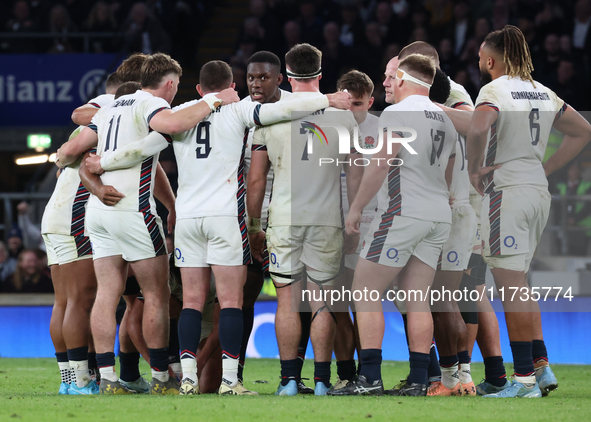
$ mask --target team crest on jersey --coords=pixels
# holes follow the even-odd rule
[[[365,147],[368,148],[373,148],[374,146],[374,142],[375,142],[373,137],[371,136],[366,136],[365,139]]]

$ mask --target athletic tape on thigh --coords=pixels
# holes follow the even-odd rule
[[[335,324],[337,323],[336,318],[336,317],[333,311],[328,308],[328,304],[327,306],[325,301],[325,305],[319,308],[314,314],[311,319],[311,323],[313,322],[317,315],[321,312],[326,308],[327,308],[335,323]]]
[[[301,281],[303,277],[303,272],[297,273],[298,274],[287,275],[271,272],[270,271],[271,276],[293,280],[290,283],[282,284],[278,286],[273,279],[274,286],[275,284],[276,289],[278,289],[293,285],[294,284]]]

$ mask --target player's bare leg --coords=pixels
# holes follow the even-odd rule
[[[113,256],[94,260],[94,267],[97,280],[97,294],[91,314],[91,327],[97,353],[97,362],[100,369],[101,379],[101,384],[105,384],[110,381],[114,383],[119,380],[114,370],[115,361],[114,346],[116,331],[116,323],[115,316],[117,305],[124,290],[127,268],[127,264],[121,256]]]
[[[336,329],[334,347],[334,352],[337,362],[337,366],[338,380],[334,387],[336,389],[343,387],[346,383],[354,378],[356,374],[354,355],[358,339],[356,335],[356,328],[348,311],[350,304],[345,301],[339,305],[339,312],[334,313],[336,320]],[[354,271],[346,267],[341,275],[337,285],[342,285],[345,289],[350,291],[353,280]],[[347,311],[343,310],[346,306]]]
[[[255,303],[260,293],[264,283],[264,275],[259,263],[258,265],[249,265],[247,268],[247,277],[243,292],[243,304],[242,308],[243,314],[243,337],[241,345],[238,374],[238,378],[242,383],[246,351],[248,343],[252,330],[254,318],[254,309]]]
[[[536,388],[536,381],[532,353],[532,345],[534,325],[533,308],[533,304],[528,295],[525,301],[520,293],[522,288],[529,289],[525,272],[498,268],[491,269],[493,275],[498,289],[504,288],[504,297],[503,304],[508,332],[513,356],[515,377],[516,383],[520,383],[527,388]],[[513,296],[514,289],[518,289],[516,294]]]
[[[544,396],[558,387],[558,383],[554,374],[549,365],[548,355],[545,343],[543,339],[542,323],[539,305],[538,301],[532,301],[533,333],[532,354],[536,376],[536,379]]]
[[[178,325],[179,338],[179,342],[181,354],[182,379],[181,394],[195,394],[198,387],[197,365],[196,356],[201,334],[202,313],[210,286],[211,278],[211,267],[205,267],[193,268],[189,267],[181,267],[181,275],[183,286],[183,308],[180,314]]]
[[[54,346],[56,357],[60,371],[61,379],[59,394],[68,394],[70,379],[70,368],[67,353],[67,349],[62,332],[63,321],[67,305],[67,301],[66,290],[61,278],[61,270],[59,265],[55,264],[50,267],[55,296],[50,323],[50,335]]]
[[[144,309],[142,322],[144,338],[148,346],[150,365],[152,369],[152,380],[150,390],[150,394],[178,394],[178,384],[174,378],[170,379],[168,369],[169,306],[170,290],[168,282],[169,267],[167,254],[130,263],[142,292],[144,299]]]
[[[277,395],[282,395],[282,387],[286,387],[292,380],[294,384],[293,394],[297,394],[297,388],[296,379],[298,375],[299,364],[298,363],[298,346],[300,342],[301,334],[301,325],[300,314],[293,310],[298,310],[301,302],[301,279],[292,284],[284,284],[290,279],[285,279],[281,277],[274,277],[277,296],[277,309],[275,319],[275,330],[279,350],[281,369],[281,380]]]
[[[330,381],[330,366],[335,338],[336,323],[329,302],[324,300],[324,294],[330,299],[330,291],[331,287],[324,285],[320,285],[312,281],[310,274],[308,277],[307,289],[311,294],[310,306],[312,314],[312,318],[310,332],[310,337],[314,352],[315,367],[314,371],[315,395],[324,395],[331,386]]]
[[[431,305],[434,328],[434,333],[439,356],[439,361],[441,372],[441,382],[433,384],[429,389],[428,395],[438,395],[445,396],[462,394],[462,387],[459,381],[459,373],[458,340],[460,336],[466,336],[466,327],[453,296],[453,292],[458,291],[462,276],[462,271],[436,271],[432,291],[441,293],[441,299]],[[448,297],[446,291],[452,293],[452,297]]]
[[[90,314],[95,298],[97,287],[93,266],[92,259],[85,259],[60,266],[60,275],[66,289],[67,305],[62,328],[63,335],[68,349],[68,357],[77,388],[85,388],[91,381],[88,362],[88,348],[90,337]]]
[[[384,391],[381,380],[381,351],[385,324],[381,299],[381,295],[393,281],[403,268],[385,266],[360,258],[357,264],[353,281],[352,293],[374,290],[378,291],[380,296],[378,301],[372,301],[369,297],[364,300],[355,300],[355,306],[361,350],[360,351],[360,371],[359,376],[360,382],[364,380],[370,385],[375,387],[378,394]]]
[[[149,383],[141,377],[139,370],[140,353],[150,365],[148,347],[143,337],[142,325],[143,309],[143,302],[137,299],[138,295],[123,295],[126,305],[126,309],[120,324],[119,331],[119,349],[120,371],[120,382],[128,388],[141,394],[147,394],[149,391]]]

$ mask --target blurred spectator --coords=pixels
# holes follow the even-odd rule
[[[493,6],[492,19],[491,18],[492,24],[492,31],[503,29],[506,25],[510,24],[509,16],[509,8],[507,2],[504,0],[497,0]]]
[[[281,23],[278,18],[271,13],[267,8],[265,0],[251,0],[250,5],[250,15],[258,19],[260,25],[264,30],[264,45],[271,50],[275,50],[280,47],[281,33]]]
[[[37,259],[37,267],[38,271],[47,277],[51,279],[51,273],[50,269],[48,265],[48,259],[47,254],[44,250],[37,248],[38,249],[33,249],[36,255]]]
[[[568,200],[566,207],[566,217],[568,227],[578,227],[585,228],[590,230],[570,231],[567,232],[568,251],[569,255],[583,256],[587,254],[589,239],[591,234],[591,201],[584,201]],[[566,180],[556,184],[556,191],[561,195],[574,195],[578,196],[591,194],[591,182],[582,180],[580,163],[575,160],[569,165]]]
[[[450,0],[427,0],[425,3],[425,8],[430,14],[429,28],[433,34],[434,38],[438,39],[446,35],[446,29],[454,16],[454,6]]]
[[[399,44],[393,43],[395,44],[389,44],[384,51],[383,57],[382,60],[382,64],[380,68],[384,72],[387,64],[390,60],[398,55],[401,49]]]
[[[378,27],[380,37],[385,43],[396,42],[398,38],[396,20],[389,2],[383,1],[377,4],[376,9],[375,17]],[[367,38],[367,29],[369,23],[366,27],[366,40]],[[367,40],[370,45],[373,41]]]
[[[33,250],[26,249],[19,253],[17,267],[13,275],[0,285],[3,293],[53,293],[53,288],[51,280],[39,270],[37,256]]]
[[[473,101],[475,101],[477,97],[478,91],[475,84],[473,83],[467,70],[463,69],[459,69],[452,77],[453,81],[463,86],[469,94]]]
[[[264,49],[268,48],[265,45],[265,29],[261,26],[257,17],[249,17],[244,20],[241,31],[237,41],[236,48],[238,49],[240,45],[247,40],[249,44],[251,43],[255,43],[255,51]]]
[[[157,52],[170,53],[171,47],[170,37],[165,31],[159,21],[155,19],[145,3],[138,2],[133,5],[126,22],[124,26],[126,49],[129,52],[141,52],[145,54],[151,54]]]
[[[27,33],[34,32],[38,29],[31,16],[28,2],[24,0],[17,0],[12,7],[12,15],[6,23],[4,30],[11,33]],[[6,52],[15,53],[32,53],[36,51],[36,44],[34,39],[22,38],[24,39],[9,39],[2,43],[2,50]]]
[[[340,40],[342,44],[348,47],[352,47],[361,43],[364,35],[364,27],[362,21],[359,16],[358,9],[352,4],[342,6],[341,18],[342,22]]]
[[[10,231],[8,235],[7,241],[8,249],[9,256],[16,259],[20,253],[20,252],[24,250],[22,235],[21,231],[17,225],[13,225],[13,227]]]
[[[531,19],[523,18],[523,17],[518,19],[517,23],[517,27],[521,30],[525,38],[528,43],[530,51],[533,57],[540,52],[542,40],[538,36],[534,23]]]
[[[300,37],[301,33],[300,25],[295,21],[291,20],[285,23],[283,32],[285,41],[280,51],[279,57],[284,58],[285,54],[294,46],[299,43],[302,42]]]
[[[195,22],[200,22],[206,18],[204,14],[194,2],[180,0],[173,3],[174,7],[170,12],[169,25],[168,25],[170,36],[172,40],[171,54],[183,67],[193,65],[197,50],[198,41],[204,25],[195,25]]]
[[[449,75],[451,75],[455,64],[457,60],[454,55],[453,46],[452,40],[448,38],[444,38],[439,42],[438,51],[440,62],[440,67],[442,71]]]
[[[323,36],[323,23],[321,19],[317,14],[316,7],[313,1],[305,1],[301,3],[300,10],[300,15],[298,19],[302,30],[302,42],[308,43],[316,46],[321,45]]]
[[[366,23],[370,21],[375,15],[375,9],[377,4],[377,0],[355,0],[356,7],[358,8],[359,14],[363,22]],[[403,3],[406,0],[402,0]],[[396,1],[393,3],[397,3]]]
[[[561,60],[558,65],[556,73],[557,79],[556,86],[553,88],[557,95],[570,105],[577,110],[587,110],[586,94],[581,88],[581,83],[576,80],[574,62],[566,60]]]
[[[323,32],[324,41],[321,48],[322,54],[322,59],[321,63],[322,69],[322,77],[320,81],[320,92],[334,92],[336,89],[336,82],[341,75],[343,70],[352,64],[352,49],[344,45],[340,40],[340,27],[334,22],[329,22],[324,25]]]
[[[474,27],[474,37],[480,45],[483,41],[490,31],[491,32],[489,21],[485,18],[480,18],[476,20]]]
[[[461,67],[465,69],[468,72],[469,78],[475,87],[480,87],[480,70],[478,64],[479,60],[479,56],[478,54],[481,43],[475,38],[471,38],[466,44],[466,46],[460,57]]]
[[[473,22],[469,19],[470,9],[468,2],[464,0],[457,2],[453,9],[453,18],[448,27],[446,36],[453,40],[452,51],[454,55],[458,56],[461,52],[468,38],[473,31]]]
[[[564,11],[558,2],[554,2],[546,1],[542,10],[535,15],[535,24],[541,37],[544,37],[550,33],[563,33],[565,30],[565,15]]]
[[[380,24],[377,22],[371,22],[366,25],[365,32],[365,39],[363,44],[358,49],[359,63],[357,67],[362,71],[369,75],[373,81],[377,81],[381,80],[385,68],[381,67],[382,63],[383,46],[384,44],[382,34],[380,30]]]
[[[565,34],[561,36],[559,40],[560,48],[561,53],[566,57],[571,57],[572,55],[572,44],[570,36]]]
[[[33,223],[28,213],[29,207],[27,203],[23,201],[17,205],[18,219],[18,226],[22,234],[23,244],[25,249],[31,249],[40,248],[45,251],[45,244],[42,237],[40,228]]]
[[[574,12],[574,19],[571,25],[572,29],[571,33],[572,35],[572,43],[575,49],[589,51],[591,48],[591,31],[588,30],[591,23],[591,0],[578,0],[575,5]]]
[[[76,27],[72,21],[66,7],[60,4],[57,4],[51,8],[49,16],[49,30],[54,36],[52,44],[47,53],[72,53],[77,51],[77,42],[69,38],[68,34],[77,31]]]
[[[232,66],[233,77],[233,81],[236,85],[235,88],[240,98],[244,98],[249,95],[248,90],[246,83],[246,66]]]
[[[3,282],[14,273],[17,265],[17,259],[9,256],[8,251],[4,242],[0,241],[0,283]]]
[[[89,32],[102,33],[113,33],[117,31],[118,26],[111,8],[105,1],[98,1],[93,7],[85,24],[85,30]],[[90,38],[90,44],[91,52],[96,53],[115,52],[116,48],[113,38]]]
[[[556,83],[556,72],[561,55],[559,40],[558,36],[555,34],[548,34],[545,39],[543,49],[542,51],[534,61],[534,72],[532,76],[541,83],[550,87]]]
[[[421,41],[429,43],[429,35],[426,28],[424,27],[418,27],[413,30],[409,39],[408,40],[408,44],[412,43],[416,41]]]
[[[59,2],[64,5],[68,12],[71,19],[76,25],[81,27],[88,17],[93,6],[92,7],[93,2],[85,0],[62,0]]]
[[[257,40],[251,37],[244,37],[240,42],[237,50],[235,54],[230,61],[230,65],[232,66],[236,65],[246,67],[248,60],[257,50]]]

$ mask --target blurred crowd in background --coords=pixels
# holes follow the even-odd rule
[[[323,52],[321,90],[329,93],[336,89],[336,81],[344,73],[353,68],[366,72],[375,83],[373,111],[382,111],[386,106],[382,83],[385,64],[407,44],[417,40],[429,42],[438,49],[442,70],[459,84],[463,85],[474,100],[481,85],[478,64],[479,47],[487,34],[510,24],[518,26],[526,36],[533,57],[534,79],[549,87],[578,111],[590,110],[591,0],[339,0],[314,0],[306,1],[284,0],[150,0],[143,2],[128,0],[18,0],[0,2],[0,31],[7,33],[47,33],[46,38],[0,38],[0,53],[69,53],[84,52],[80,38],[68,36],[77,33],[105,33],[105,37],[90,38],[90,53],[120,52],[125,54],[138,51],[148,54],[159,51],[169,53],[186,68],[198,71],[199,62],[198,40],[216,12],[223,17],[227,6],[243,3],[247,13],[238,32],[232,54],[220,53],[218,59],[226,60],[232,67],[240,97],[247,97],[246,64],[253,52],[269,49],[281,58],[295,44],[305,42],[315,45]],[[51,291],[47,262],[38,230],[27,216],[26,203],[18,206],[19,221],[14,225],[6,244],[0,242],[0,292],[31,291]],[[576,161],[550,181],[551,193],[563,195],[591,195],[591,151],[586,149]],[[586,255],[591,233],[591,202],[570,201],[564,210],[555,214],[556,224],[565,217],[568,226],[589,227],[569,236],[569,255]],[[171,151],[163,154],[161,161],[174,187],[176,183],[176,166]],[[551,138],[547,158],[560,144],[561,140]],[[215,33],[223,33],[226,28],[218,25]],[[290,89],[286,77],[282,88]]]

